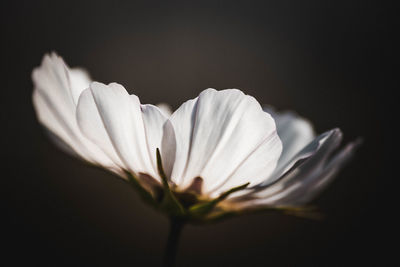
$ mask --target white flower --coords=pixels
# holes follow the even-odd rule
[[[124,87],[116,83],[107,85],[92,81],[83,70],[69,68],[60,57],[53,53],[44,57],[42,65],[33,71],[34,90],[33,99],[38,118],[56,144],[64,150],[91,163],[108,169],[132,183],[147,200],[169,213],[194,219],[210,218],[227,212],[302,205],[308,202],[323,189],[352,154],[357,143],[352,143],[335,153],[335,149],[339,146],[342,136],[340,129],[334,129],[316,137],[310,123],[292,113],[278,113],[269,108],[264,108],[253,98],[236,89],[217,91],[213,89],[204,90],[197,98],[184,102],[173,114],[166,104],[158,106],[142,104],[137,96],[128,94]]]

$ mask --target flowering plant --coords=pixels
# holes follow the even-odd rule
[[[141,103],[137,95],[129,95],[123,86],[116,83],[106,84],[92,82],[85,70],[68,68],[60,56],[53,54],[45,56],[41,65],[32,74],[34,84],[33,101],[38,119],[56,145],[68,153],[110,171],[130,183],[146,202],[168,215],[172,222],[169,250],[167,254],[174,254],[176,237],[184,223],[204,223],[234,215],[263,210],[282,210],[286,212],[302,212],[301,207],[311,200],[329,184],[342,166],[352,155],[359,142],[354,142],[337,151],[342,139],[342,132],[337,128],[316,136],[310,122],[291,112],[279,113],[268,107],[262,107],[254,98],[236,89],[221,90],[207,89],[194,99],[186,101],[173,113],[165,104],[157,106]],[[173,258],[167,256],[166,265],[172,265]]]

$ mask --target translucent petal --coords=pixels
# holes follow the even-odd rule
[[[332,156],[333,151],[338,147],[342,138],[341,130],[335,129],[318,137],[314,143],[308,146],[311,150],[312,145],[318,144],[318,149],[314,154],[297,167],[292,170],[276,183],[272,185],[260,188],[247,195],[249,199],[239,204],[243,207],[252,207],[261,205],[270,206],[289,206],[305,204],[310,201],[322,191],[333,179],[338,172],[351,157],[359,143],[358,141],[351,143]]]
[[[216,195],[232,187],[248,182],[255,184],[260,182],[273,172],[281,152],[281,143],[277,134],[274,121],[270,115],[262,111],[261,107],[257,101],[252,97],[244,94],[240,91],[235,89],[217,91],[213,89],[207,89],[200,94],[198,98],[186,102],[171,115],[170,120],[174,128],[177,142],[175,162],[171,177],[174,182],[184,187],[189,185],[195,177],[202,177],[204,181],[204,192]]]
[[[171,106],[167,105],[169,104],[164,103],[160,103],[156,105],[162,112],[165,115],[163,116],[169,117],[173,112]]]
[[[298,153],[311,142],[315,139],[315,134],[312,125],[309,121],[290,111],[282,112],[276,112],[272,107],[264,106],[264,111],[269,113],[274,118],[277,128],[278,134],[282,142],[283,150],[282,148],[282,153],[275,171],[269,181],[273,181],[285,172],[299,160],[308,156],[307,154],[299,155]]]
[[[112,161],[96,146],[81,134],[76,121],[76,100],[84,89],[88,86],[89,77],[84,71],[76,69],[70,69],[61,58],[54,53],[53,54],[44,56],[41,66],[33,70],[32,77],[34,85],[33,102],[38,119],[47,130],[53,138],[51,138],[55,143],[59,147],[70,154],[77,155],[92,163],[114,168]]]
[[[162,147],[163,126],[166,120],[166,118],[157,107],[150,105],[141,105],[139,99],[134,95],[129,95],[123,86],[113,83],[107,85],[96,82],[93,82],[88,89],[81,96],[78,106],[78,112],[77,116],[79,125],[83,133],[95,143],[117,163],[122,165],[124,169],[137,173],[145,173],[159,180],[156,163],[156,147]]]

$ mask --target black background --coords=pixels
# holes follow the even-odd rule
[[[263,102],[283,110],[291,109],[310,119],[318,133],[338,126],[344,131],[346,143],[361,135],[365,142],[355,158],[341,173],[333,185],[315,202],[325,214],[325,221],[316,221],[275,214],[258,214],[229,220],[215,225],[186,227],[178,255],[178,266],[341,266],[390,264],[396,247],[387,245],[394,236],[392,214],[396,214],[394,182],[397,177],[387,169],[398,157],[394,152],[393,142],[396,134],[386,126],[397,122],[391,115],[395,106],[390,101],[396,102],[394,92],[397,87],[395,65],[395,8],[381,1],[315,1],[239,2],[226,1],[170,2],[96,1],[90,2],[3,1],[1,5],[2,48],[1,123],[1,191],[2,199],[1,221],[6,225],[1,229],[5,267],[26,264],[37,266],[160,266],[168,225],[166,218],[141,203],[135,192],[122,181],[100,170],[91,168],[57,150],[47,139],[36,120],[31,101],[32,85],[30,74],[46,52],[57,51],[72,66],[82,66],[89,70],[93,78],[106,83],[116,81],[141,98],[142,103],[168,102],[176,109],[183,101],[196,96],[205,88],[239,88]]]

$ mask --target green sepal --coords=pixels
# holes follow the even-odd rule
[[[189,210],[190,215],[194,217],[203,217],[213,210],[218,203],[225,199],[231,194],[244,189],[250,184],[248,183],[245,184],[231,188],[231,189],[223,193],[218,197],[210,201],[203,203],[196,204],[190,207]]]
[[[162,161],[159,149],[157,147],[156,152],[157,162],[157,166],[158,172],[162,180],[164,195],[160,205],[160,208],[166,212],[167,214],[179,217],[183,217],[185,214],[185,210],[174,194],[171,190],[169,185],[168,180],[163,169]]]
[[[149,192],[141,185],[136,177],[131,173],[127,171],[125,171],[125,175],[126,174],[128,179],[128,183],[135,189],[143,200],[144,201],[149,204],[150,204],[155,207],[157,206],[155,199],[153,197],[150,192]]]

